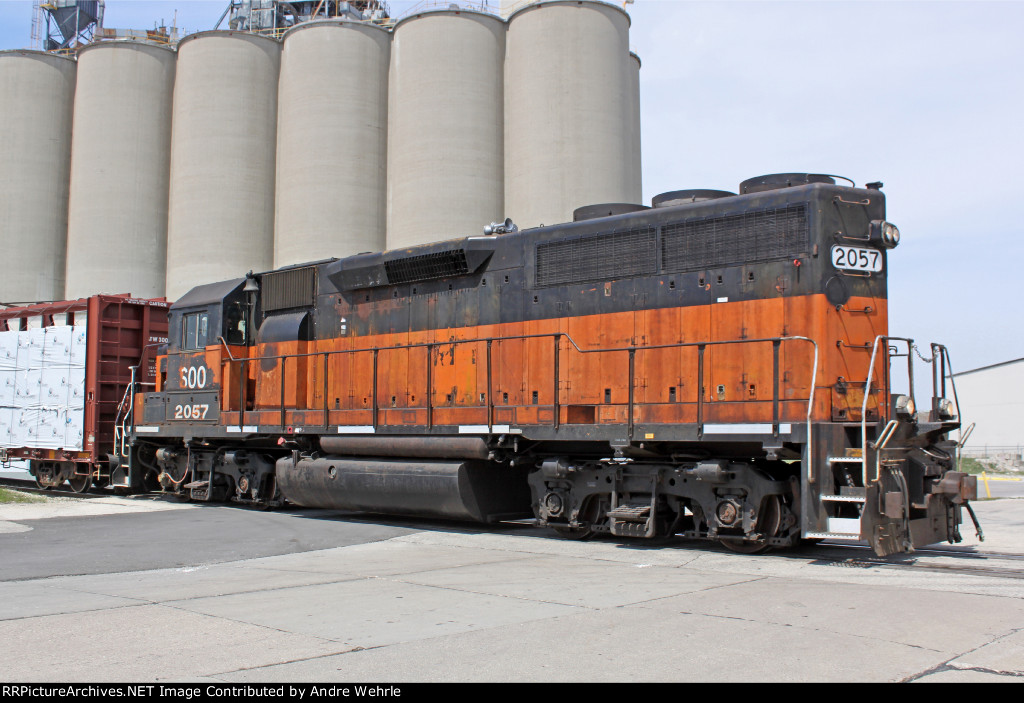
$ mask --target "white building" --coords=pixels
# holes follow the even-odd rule
[[[975,428],[964,448],[965,455],[982,455],[1013,454],[1019,461],[1024,451],[1024,358],[1008,361],[954,374],[962,421],[966,427],[975,422]]]

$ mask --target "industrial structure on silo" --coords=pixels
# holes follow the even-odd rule
[[[227,28],[237,31],[277,34],[303,23],[325,19],[342,19],[361,22],[381,23],[389,19],[387,3],[380,0],[289,0],[283,3],[276,0],[230,0],[214,29],[218,29],[227,19]]]
[[[280,41],[248,32],[211,31],[192,34],[179,43],[177,71],[173,101],[167,253],[167,297],[176,299],[197,285],[238,277],[250,270],[270,270],[273,264],[274,193],[278,80],[280,61]]]
[[[334,257],[384,249],[386,230],[386,187],[388,80],[392,36],[385,28],[369,23],[346,20],[322,20],[299,25],[284,34],[281,64],[277,134],[276,193],[274,265],[278,267]]]
[[[92,41],[102,27],[105,5],[104,0],[34,0],[33,7],[32,46],[47,51],[63,51],[81,47]]]
[[[629,15],[618,6],[586,0],[554,0],[526,5],[509,16],[505,84],[505,209],[521,228],[570,221],[576,208],[598,203],[638,203],[642,194],[632,165],[635,142],[631,133],[633,104],[629,66]]]
[[[476,11],[451,9],[419,13],[402,19],[395,25],[391,65],[388,134],[388,216],[387,247],[391,249],[479,234],[488,223],[504,219],[503,114],[503,81],[506,30],[504,22],[495,15]]]
[[[4,257],[4,270],[0,280],[0,303],[56,300],[64,297],[65,255],[73,105],[75,90],[76,63],[72,60],[52,53],[27,50],[0,51],[0,216],[0,248]]]
[[[172,96],[175,72],[175,53],[169,48],[145,42],[115,41],[90,44],[79,52],[77,88],[75,101],[68,225],[66,298],[86,297],[98,293],[125,293],[148,298],[164,296],[165,287]]]

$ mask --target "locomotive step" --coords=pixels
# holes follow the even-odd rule
[[[827,502],[843,502],[864,503],[866,499],[864,495],[821,495],[820,500]]]
[[[859,518],[852,518],[830,517],[827,520],[827,531],[832,534],[859,535],[861,526]]]
[[[618,507],[607,513],[608,518],[615,520],[630,522],[646,522],[648,516],[651,508],[649,504],[641,505],[627,505],[618,506]]]
[[[859,540],[860,536],[859,533],[848,533],[826,532],[809,532],[804,536],[809,539],[831,539],[854,540]]]

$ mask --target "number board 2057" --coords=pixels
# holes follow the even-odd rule
[[[166,399],[166,406],[164,418],[168,421],[172,421],[192,423],[215,422],[219,421],[219,405],[216,391],[192,394],[170,393]]]
[[[870,272],[880,272],[882,268],[882,253],[875,249],[838,245],[831,248],[831,262],[836,268]]]

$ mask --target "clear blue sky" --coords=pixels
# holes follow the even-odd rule
[[[890,330],[894,334],[950,344],[955,371],[1024,357],[1024,274],[1024,227],[1019,209],[1024,143],[1019,125],[1024,109],[1024,39],[1024,2],[827,2],[638,0],[627,8],[633,18],[631,44],[644,61],[641,76],[645,199],[667,190],[696,187],[735,190],[742,179],[769,172],[804,171],[842,174],[859,183],[884,180],[890,219],[902,229],[903,241],[890,257]],[[163,2],[107,0],[106,27],[148,28],[163,19],[191,31],[211,28],[227,4],[226,0]],[[31,2],[0,0],[0,49],[28,46],[31,27]],[[393,14],[401,14],[420,2],[391,2]]]

